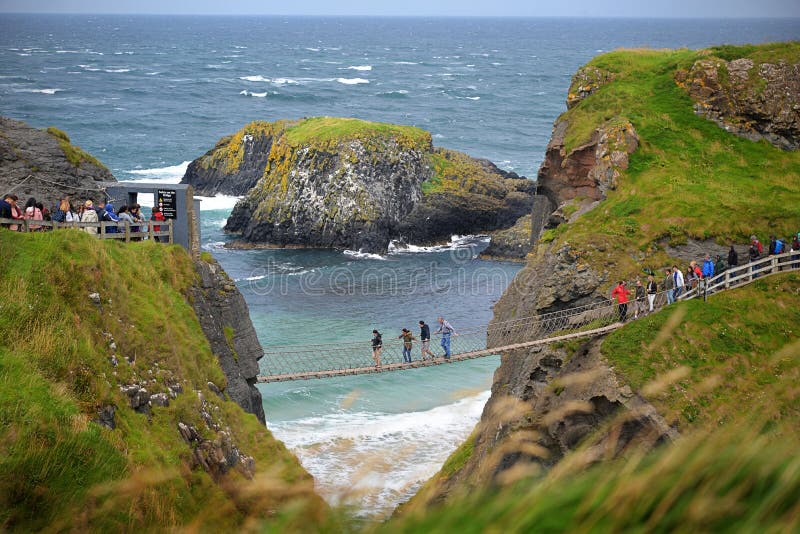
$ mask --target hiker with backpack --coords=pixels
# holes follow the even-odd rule
[[[412,341],[416,340],[416,339],[408,328],[402,328],[402,332],[398,338],[403,340],[403,348],[402,352],[403,356],[403,363],[412,363]]]

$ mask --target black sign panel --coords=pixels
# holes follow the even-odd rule
[[[165,219],[177,219],[177,195],[175,190],[171,190],[159,189],[157,192],[157,203]]]

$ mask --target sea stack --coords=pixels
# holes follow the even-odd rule
[[[297,121],[253,122],[232,136],[222,139],[213,149],[191,164],[184,179],[200,192],[238,194],[249,188],[245,197],[236,205],[226,226],[227,231],[240,234],[244,243],[360,250],[375,253],[385,253],[391,240],[419,243],[430,243],[449,239],[452,234],[472,234],[510,227],[522,216],[530,213],[535,185],[532,181],[501,170],[489,161],[476,159],[452,150],[433,147],[430,134],[418,128],[344,118],[317,117]]]

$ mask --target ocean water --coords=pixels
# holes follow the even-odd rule
[[[435,144],[493,160],[501,167],[533,178],[543,157],[554,119],[563,111],[567,87],[574,71],[596,54],[620,47],[700,47],[721,43],[752,43],[800,38],[799,20],[662,20],[218,17],[48,16],[0,15],[0,112],[39,127],[54,125],[68,132],[73,141],[101,159],[120,180],[178,182],[189,162],[250,121],[322,115],[345,116],[420,126],[432,132]],[[491,320],[491,307],[520,266],[476,259],[486,240],[479,236],[463,237],[437,248],[412,247],[376,257],[354,251],[228,250],[222,227],[236,198],[213,198],[202,202],[203,247],[216,256],[244,293],[263,346],[364,339],[366,352],[371,330],[378,327],[387,337],[443,314],[459,329],[478,326]],[[350,503],[362,515],[385,514],[412,494],[470,432],[481,413],[498,359],[487,358],[448,366],[379,375],[261,386],[269,427],[296,452],[330,502]]]

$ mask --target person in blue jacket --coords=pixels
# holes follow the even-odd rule
[[[710,255],[706,253],[702,268],[702,278],[712,278],[715,273],[715,268],[714,263],[711,259]]]

